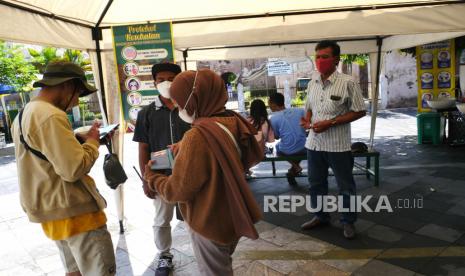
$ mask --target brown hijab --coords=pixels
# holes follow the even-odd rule
[[[258,238],[258,234],[253,224],[260,220],[262,216],[260,209],[244,177],[244,171],[261,161],[263,150],[257,142],[254,136],[257,132],[253,126],[239,114],[225,109],[225,105],[228,99],[223,80],[214,72],[208,69],[202,69],[197,72],[193,71],[186,71],[175,77],[170,89],[171,97],[177,102],[181,109],[185,106],[189,115],[195,114],[195,119],[192,126],[200,130],[221,167],[223,175],[223,182],[226,186],[226,190],[229,207],[237,239],[244,236],[254,239]],[[229,135],[218,125],[213,117],[219,114],[236,117],[237,127],[239,131],[239,137],[237,141],[243,156],[239,157],[236,146]]]

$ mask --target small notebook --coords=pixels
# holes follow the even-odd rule
[[[162,151],[152,152],[151,155],[151,161],[155,161],[151,168],[153,170],[155,170],[172,169],[174,165],[174,160],[172,152],[170,149],[160,150]]]

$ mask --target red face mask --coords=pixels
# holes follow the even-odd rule
[[[334,69],[335,60],[333,56],[332,58],[327,58],[325,59],[321,58],[316,60],[316,65],[317,69],[321,74],[326,75],[332,72]]]

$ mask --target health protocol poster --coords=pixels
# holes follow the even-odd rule
[[[428,100],[434,100],[442,98],[451,98],[455,97],[455,44],[453,39],[432,43],[416,47],[417,68],[418,76],[418,112],[427,112],[432,110],[427,103]]]
[[[161,62],[174,62],[174,55],[171,22],[120,26],[116,26],[112,27],[113,39],[116,64],[117,68],[123,115],[126,123],[126,131],[133,131],[136,123],[137,115],[143,106],[147,105],[153,101],[158,92],[155,88],[151,72],[153,64]]]

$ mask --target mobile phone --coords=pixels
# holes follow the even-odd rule
[[[99,128],[100,138],[101,141],[106,136],[112,131],[118,128],[119,126],[119,124],[112,124],[107,126]]]

